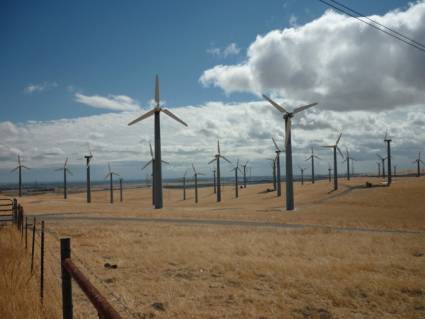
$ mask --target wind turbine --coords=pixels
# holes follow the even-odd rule
[[[379,162],[375,162],[377,163],[378,171],[378,177],[382,176],[381,175],[381,163]]]
[[[333,150],[333,155],[334,165],[333,169],[334,173],[334,190],[337,190],[338,188],[338,181],[337,162],[337,151],[339,152],[342,158],[344,158],[343,154],[338,146],[338,144],[341,138],[342,134],[343,133],[340,133],[337,139],[335,144],[333,145],[322,146],[322,147],[327,148],[332,148]]]
[[[238,186],[239,188],[238,181],[238,171],[242,172],[241,171],[239,167],[239,160],[237,160],[236,166],[232,169],[235,173],[235,197],[238,198]]]
[[[59,168],[54,171],[62,171],[63,169],[63,181],[64,195],[64,199],[67,199],[67,173],[71,174],[72,176],[72,172],[67,168],[68,158],[66,158],[63,168]]]
[[[392,181],[391,164],[391,146],[390,144],[392,140],[388,135],[388,131],[386,131],[384,139],[385,144],[386,142],[387,150],[387,166],[388,164],[387,173],[387,184],[389,187]]]
[[[112,171],[111,168],[110,163],[108,163],[108,172],[105,177],[105,179],[110,178],[110,203],[112,204],[114,200],[113,199],[113,177],[114,175],[120,177],[120,175]]]
[[[217,141],[217,154],[213,157],[215,158],[208,163],[208,164],[212,164],[210,163],[216,162],[216,166],[217,172],[216,180],[217,194],[216,192],[217,198],[217,202],[220,202],[221,200],[221,192],[220,165],[220,158],[222,158],[226,161],[231,164],[231,162],[225,157],[220,153],[220,148],[219,141]]]
[[[213,171],[213,191],[215,195],[217,192],[216,176],[216,170],[215,168],[211,171]]]
[[[120,189],[120,202],[123,202],[123,178],[121,178],[119,179]]]
[[[319,157],[314,154],[314,150],[312,146],[311,149],[311,154],[306,160],[306,161],[311,160],[311,164],[312,176],[311,180],[313,185],[315,182],[315,169],[314,160],[316,159],[320,160],[320,157]]]
[[[272,140],[274,144],[275,148],[276,158],[275,156],[276,176],[277,192],[277,196],[280,197],[281,195],[281,182],[280,163],[280,155],[281,151],[273,137],[272,136]]]
[[[249,161],[246,161],[244,165],[242,165],[243,169],[243,188],[246,188],[247,184],[246,172],[247,166],[247,165]]]
[[[298,107],[293,110],[293,112],[289,112],[283,107],[265,95],[263,93],[263,97],[268,101],[278,110],[283,113],[283,117],[285,121],[285,143],[286,165],[286,210],[293,210],[294,208],[293,178],[292,157],[291,132],[292,120],[293,116],[300,112],[318,104],[319,103],[314,103],[303,106]]]
[[[354,161],[354,160],[350,155],[348,148],[346,148],[346,157],[343,162],[346,162],[347,166],[347,180],[350,180],[350,160]]]
[[[195,203],[198,203],[198,175],[205,175],[203,174],[198,172],[195,167],[193,163],[192,162],[192,166],[194,174],[195,193]]]
[[[86,160],[86,197],[87,203],[91,203],[91,189],[90,170],[90,161],[92,160],[93,156],[93,155],[89,145],[88,147],[89,149],[89,155],[85,155],[84,157]]]
[[[156,199],[156,195],[155,180],[155,159],[151,143],[149,143],[150,154],[151,156],[151,160],[146,163],[142,168],[143,171],[147,166],[152,165],[152,174],[151,172],[152,180],[152,205],[156,207],[155,203]],[[169,164],[168,162],[161,160],[162,163]]]
[[[328,180],[330,184],[331,182],[331,176],[332,168],[330,163],[328,163]]]
[[[381,160],[382,164],[382,176],[385,180],[386,175],[385,170],[385,160],[388,158],[385,158],[378,154],[376,154],[379,159]]]
[[[267,159],[272,162],[271,167],[272,165],[272,179],[273,189],[275,192],[277,183],[276,180],[276,158],[270,158],[272,159]]]
[[[425,165],[425,163],[422,161],[421,156],[421,152],[418,153],[418,158],[414,161],[411,163],[416,163],[417,165],[417,175],[415,176],[419,177],[421,176],[420,165],[421,163]]]
[[[154,170],[154,178],[155,182],[153,184],[155,189],[154,192],[155,199],[154,204],[156,209],[159,209],[163,207],[162,177],[161,145],[160,122],[160,113],[162,112],[183,125],[188,126],[187,124],[170,111],[160,106],[160,97],[159,78],[156,74],[155,89],[155,98],[156,106],[151,110],[147,112],[141,116],[137,118],[128,124],[129,126],[134,124],[151,116],[154,115],[154,124],[155,146],[155,160],[153,164]]]
[[[18,196],[21,197],[22,195],[22,168],[29,169],[30,169],[21,163],[20,155],[18,155],[18,166],[14,168],[11,172],[18,170]]]
[[[304,183],[304,172],[306,169],[306,168],[299,166],[299,168],[301,172],[301,185],[305,184]]]
[[[393,175],[395,177],[397,177],[396,171],[397,167],[397,165],[395,165],[393,166],[394,170]]]
[[[183,200],[186,200],[186,182],[187,170],[186,170],[183,177]]]

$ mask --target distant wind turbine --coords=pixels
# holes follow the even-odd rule
[[[320,160],[320,157],[319,157],[314,154],[314,150],[312,146],[311,149],[311,154],[306,160],[306,161],[311,160],[311,172],[312,170],[311,181],[313,185],[315,182],[315,167],[314,160],[316,159]]]
[[[314,106],[319,103],[314,103],[303,106],[298,107],[293,110],[293,112],[289,112],[283,107],[265,95],[263,93],[263,97],[268,101],[278,110],[283,113],[283,117],[285,121],[285,143],[286,165],[286,210],[293,210],[294,208],[293,176],[292,159],[292,154],[291,133],[292,119],[294,115],[302,111]]]
[[[67,173],[71,174],[72,176],[72,172],[67,168],[68,158],[66,158],[65,162],[63,167],[61,168],[56,169],[55,171],[63,171],[63,183],[64,195],[64,199],[67,199]]]
[[[299,168],[301,172],[301,185],[305,184],[304,183],[304,172],[306,169],[306,168],[299,166]]]
[[[338,146],[338,144],[341,138],[342,134],[343,133],[340,133],[337,139],[335,144],[333,145],[322,146],[322,147],[327,148],[332,148],[333,150],[333,160],[334,164],[333,168],[334,174],[334,190],[337,190],[338,188],[338,180],[337,161],[337,150],[343,159],[345,157]]]
[[[186,170],[183,176],[183,180],[182,178],[183,184],[183,200],[186,200],[186,182],[187,170]]]
[[[110,182],[110,203],[112,204],[114,200],[113,193],[113,177],[114,175],[118,177],[120,177],[120,175],[112,171],[111,168],[110,163],[108,163],[108,172],[105,177],[106,180],[109,176]]]
[[[278,146],[276,142],[272,136],[272,140],[275,147],[275,151],[276,155],[275,157],[276,175],[277,192],[277,196],[280,197],[281,195],[281,181],[280,162],[280,156],[281,150]]]
[[[237,160],[236,166],[231,170],[235,172],[235,198],[238,198],[239,193],[238,190],[239,187],[238,182],[238,171],[242,172],[241,171],[239,167],[239,160]]]
[[[347,180],[350,180],[350,160],[354,160],[351,156],[349,152],[348,148],[346,148],[346,156],[343,162],[346,162],[347,168]]]
[[[388,171],[387,178],[387,184],[389,187],[392,181],[391,162],[391,143],[392,139],[388,136],[388,131],[386,131],[384,139],[385,144],[386,142],[387,150],[387,166],[388,164],[387,173]]]
[[[21,163],[20,155],[18,155],[18,166],[14,168],[11,172],[18,170],[18,196],[21,197],[22,195],[22,168],[29,169],[30,169]]]
[[[231,163],[227,158],[222,155],[221,156],[220,147],[219,141],[217,141],[217,152],[214,157],[215,158],[208,163],[209,164],[216,162],[216,166],[217,172],[216,180],[217,194],[216,192],[217,198],[217,202],[220,202],[221,200],[221,184],[220,165],[220,158],[224,159],[226,161],[231,164]]]
[[[273,190],[276,191],[277,182],[276,181],[276,158],[272,158],[270,159],[266,159],[272,162],[271,166],[272,168],[272,182]]]
[[[198,172],[195,167],[193,163],[192,162],[192,166],[194,174],[195,197],[195,203],[198,203],[198,175],[203,175],[203,174]]]
[[[91,203],[91,184],[90,167],[90,163],[93,157],[93,155],[89,144],[88,149],[89,147],[89,155],[85,155],[84,157],[86,160],[86,199],[87,203]]]
[[[183,125],[188,126],[187,124],[170,111],[160,106],[160,95],[159,78],[156,74],[155,87],[155,98],[156,106],[151,110],[147,112],[141,116],[137,118],[128,124],[129,126],[134,124],[151,116],[154,115],[154,124],[155,146],[154,175],[155,182],[153,183],[155,188],[154,195],[155,193],[155,208],[160,210],[163,206],[162,176],[161,146],[160,121],[160,113],[162,112]]]
[[[243,188],[246,188],[247,186],[247,178],[246,173],[247,165],[249,161],[246,161],[244,165],[242,165],[243,169]]]
[[[422,161],[421,156],[421,152],[418,153],[418,158],[414,161],[411,163],[416,163],[417,165],[417,175],[415,176],[420,177],[421,175],[420,164],[421,164],[425,165],[425,163]]]
[[[382,176],[385,180],[386,175],[385,168],[385,160],[387,160],[387,158],[385,158],[378,154],[376,154],[379,159],[381,160],[382,164]]]
[[[328,163],[328,180],[330,184],[332,180],[331,178],[332,168],[330,163]]]
[[[377,163],[378,171],[378,177],[382,176],[381,175],[381,162],[375,162]]]

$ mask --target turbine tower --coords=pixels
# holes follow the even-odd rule
[[[215,168],[211,171],[213,171],[213,191],[215,195],[217,192],[216,176],[216,170]]]
[[[299,166],[299,168],[301,172],[301,185],[305,184],[304,183],[304,172],[306,169],[306,168]]]
[[[292,157],[291,130],[293,116],[298,113],[309,108],[318,104],[319,103],[314,103],[303,106],[298,107],[293,110],[293,112],[289,112],[283,107],[263,94],[263,97],[267,100],[278,110],[283,113],[283,117],[285,121],[285,143],[286,165],[286,210],[293,210],[294,208],[293,178]]]
[[[416,177],[420,177],[421,175],[420,164],[424,164],[425,166],[425,164],[421,159],[421,152],[418,153],[418,158],[414,161],[411,163],[416,163],[417,165],[417,173]]]
[[[391,143],[392,139],[388,136],[388,130],[385,134],[384,141],[386,143],[387,149],[387,166],[388,164],[387,171],[387,185],[390,186],[392,181],[391,162]]]
[[[89,155],[85,155],[84,157],[86,160],[86,199],[87,203],[91,203],[91,189],[90,170],[90,161],[92,160],[93,156],[92,152],[89,145]]]
[[[152,180],[152,205],[156,207],[155,202],[156,198],[155,194],[156,190],[155,185],[155,159],[151,143],[149,143],[150,154],[151,156],[151,160],[145,164],[142,168],[143,171],[147,166],[152,165],[152,174],[151,172]],[[169,164],[168,162],[161,160],[162,163]]]
[[[382,169],[382,176],[385,180],[386,175],[385,168],[385,160],[388,158],[385,158],[378,154],[376,154],[379,159],[381,160],[382,166],[381,165]]]
[[[241,171],[239,167],[239,160],[237,160],[236,166],[231,170],[235,172],[235,198],[238,198],[239,193],[238,190],[239,185],[238,184],[238,171],[242,172]]]
[[[272,136],[272,140],[275,147],[275,151],[276,155],[275,159],[276,173],[277,194],[278,197],[282,196],[281,195],[281,181],[280,162],[280,155],[281,151],[273,137]]]
[[[194,174],[195,193],[195,203],[198,203],[198,175],[203,175],[203,174],[198,172],[195,167],[193,163],[192,162],[192,166]]]
[[[277,185],[276,180],[276,158],[270,158],[272,159],[267,159],[273,163],[271,164],[272,170],[272,177],[273,191],[276,191],[276,183]]]
[[[341,138],[342,134],[343,133],[340,133],[334,145],[332,145],[322,146],[325,148],[332,148],[333,150],[333,160],[334,164],[333,168],[334,174],[334,190],[337,190],[338,188],[338,181],[337,162],[337,150],[343,159],[344,158],[343,154],[338,146],[338,144]]]
[[[30,169],[21,163],[20,155],[18,155],[18,166],[14,168],[11,172],[18,170],[18,197],[21,197],[22,195],[22,168],[29,169]]]
[[[328,163],[328,180],[330,184],[331,182],[332,179],[331,178],[332,168],[330,163]]]
[[[186,182],[187,170],[186,170],[183,177],[183,200],[186,200]]]
[[[244,165],[242,165],[243,169],[243,188],[246,188],[247,184],[246,172],[247,166],[247,165],[249,161],[246,161]]]
[[[350,160],[354,161],[354,160],[351,156],[349,152],[348,148],[346,148],[346,157],[343,162],[346,162],[347,168],[347,180],[350,180]]]
[[[111,168],[110,163],[108,163],[108,172],[105,177],[106,180],[109,176],[110,182],[110,203],[112,204],[114,200],[113,195],[113,177],[114,175],[118,177],[120,177],[120,175],[119,174],[112,171]]]
[[[155,100],[156,106],[151,110],[147,112],[141,116],[137,118],[128,124],[129,126],[134,124],[151,116],[154,115],[154,124],[155,146],[155,160],[153,164],[154,168],[154,180],[155,180],[153,184],[155,189],[154,192],[155,199],[154,204],[156,209],[161,209],[163,206],[162,178],[161,144],[160,123],[160,113],[162,112],[183,125],[188,126],[187,124],[175,115],[170,111],[160,106],[160,97],[159,78],[156,74],[155,89]]]
[[[220,153],[220,148],[219,141],[217,141],[217,154],[213,157],[215,158],[208,163],[209,164],[216,162],[216,167],[217,171],[216,182],[217,194],[216,192],[217,198],[217,202],[220,202],[221,200],[221,187],[220,162],[220,158],[224,159],[226,161],[231,164],[231,162],[225,157]]]
[[[67,173],[71,174],[72,176],[72,172],[67,168],[68,158],[66,158],[63,168],[59,168],[54,171],[62,171],[63,169],[63,183],[64,195],[64,199],[67,199]]]
[[[395,177],[397,177],[396,168],[397,170],[397,165],[394,165],[393,168],[394,168],[393,175]]]
[[[375,162],[377,163],[378,171],[378,177],[382,176],[381,175],[381,163],[379,162]]]
[[[306,161],[311,160],[311,166],[312,174],[311,181],[313,185],[315,182],[315,167],[314,160],[316,159],[320,160],[320,157],[319,157],[314,154],[314,150],[312,146],[311,149],[311,154],[306,160]]]

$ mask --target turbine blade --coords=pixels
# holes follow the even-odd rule
[[[68,156],[65,161],[64,167],[66,167],[68,162]]]
[[[339,135],[335,145],[339,145],[338,144],[342,136],[342,131]]]
[[[111,167],[109,162],[108,164],[108,170],[110,174],[111,172]]]
[[[196,170],[194,165],[192,162],[192,168],[194,173],[196,174]]]
[[[128,124],[128,126],[132,125],[138,122],[151,116],[155,113],[155,109],[153,109],[145,113]]]
[[[169,165],[170,163],[166,161],[162,160],[160,161],[163,163]]]
[[[19,166],[15,168],[10,171],[11,172],[12,172],[16,171],[19,167]]]
[[[318,104],[317,102],[313,103],[307,105],[301,106],[297,108],[295,108],[293,112],[291,113],[296,114],[302,111],[314,106]]]
[[[184,175],[185,178],[187,174],[187,170],[186,168]]]
[[[383,160],[383,157],[381,155],[377,154],[376,154],[379,159]]]
[[[343,159],[344,157],[344,156],[342,152],[338,146],[336,146],[336,148],[340,154]]]
[[[149,143],[150,151],[151,158],[153,159],[154,157],[153,151],[151,143]]]
[[[218,154],[220,154],[220,148],[219,139],[217,142],[217,146]]]
[[[178,122],[180,122],[182,124],[187,127],[188,126],[184,121],[179,118],[174,114],[170,111],[166,109],[165,110],[164,108],[160,110]]]
[[[231,164],[231,161],[230,161],[225,157],[222,155],[219,156],[222,158],[226,161]]]
[[[151,159],[150,161],[145,164],[142,168],[142,170],[143,170],[153,162]]]
[[[267,96],[263,94],[263,98],[270,102],[274,107],[282,113],[288,113],[288,111],[284,110],[286,109],[282,107],[282,106],[278,104],[270,98]]]
[[[70,173],[68,174],[73,175],[72,171],[67,168],[66,169],[67,173]]]
[[[62,168],[57,168],[59,169],[55,169],[55,171],[62,171],[64,169]]]
[[[272,136],[272,140],[276,149],[276,150],[280,152],[280,150],[276,142],[275,141],[275,140]]]
[[[107,174],[106,174],[104,179],[106,179],[110,176],[108,175],[112,175],[109,173]]]
[[[215,158],[209,162],[207,163],[210,164],[216,161],[216,158]]]
[[[26,169],[30,169],[30,168],[24,165],[21,165],[21,167]]]
[[[324,148],[332,148],[335,146],[333,145],[327,145],[323,146],[320,147]]]
[[[19,153],[18,156],[18,165],[21,166],[21,161]]]
[[[160,76],[156,75],[155,82],[155,101],[157,106],[159,106],[160,100],[160,92],[159,81],[159,77]]]

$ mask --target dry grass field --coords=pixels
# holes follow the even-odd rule
[[[367,180],[379,186],[380,180],[373,178],[356,178],[349,182],[342,180],[340,190],[334,193],[326,180],[315,184],[295,185],[297,211],[289,213],[283,210],[283,199],[265,191],[271,185],[255,185],[241,190],[239,199],[233,198],[233,188],[226,185],[222,203],[216,203],[211,189],[200,189],[200,202],[195,206],[192,189],[188,191],[188,200],[181,201],[182,190],[164,190],[164,209],[159,211],[151,208],[150,189],[133,189],[125,192],[125,203],[108,204],[109,192],[94,192],[92,205],[84,203],[85,194],[71,194],[66,202],[57,193],[22,198],[22,203],[27,214],[64,214],[70,216],[122,216],[211,220],[255,221],[265,223],[293,224],[329,226],[291,229],[261,226],[143,222],[139,221],[75,220],[46,219],[48,250],[59,253],[57,236],[71,236],[74,260],[125,318],[395,318],[425,318],[425,215],[423,196],[425,189],[425,178],[397,178],[391,187],[362,188]],[[79,291],[75,288],[75,309],[77,318],[97,318],[94,312]],[[57,279],[51,286],[60,299]],[[105,268],[105,263],[116,264],[117,269]],[[57,266],[56,256],[51,256],[49,262]],[[401,232],[379,232],[378,230],[401,230]],[[361,228],[342,231],[341,227]]]

